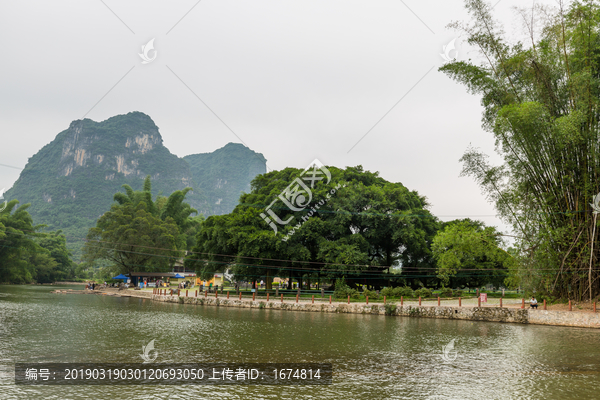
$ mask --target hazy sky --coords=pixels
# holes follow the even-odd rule
[[[493,137],[481,129],[481,101],[437,70],[443,63],[443,46],[457,37],[458,60],[477,56],[456,33],[445,28],[450,21],[468,19],[461,0],[281,0],[99,1],[0,1],[0,130],[2,137],[0,164],[19,167],[76,119],[84,117],[97,121],[136,110],[148,114],[158,126],[165,144],[176,156],[213,151],[230,142],[241,142],[266,157],[269,170],[291,167],[305,168],[316,157],[325,164],[341,167],[360,165],[390,181],[400,182],[430,199],[432,212],[444,220],[469,216],[505,229],[471,177],[459,177],[461,166],[459,159],[470,144],[485,150],[495,162]],[[522,28],[512,6],[531,7],[532,0],[494,0],[496,17],[503,22],[509,37],[522,37]],[[21,171],[0,165],[0,188],[10,188]],[[142,65],[141,47],[154,38],[155,60]],[[551,0],[536,3],[556,4]]]

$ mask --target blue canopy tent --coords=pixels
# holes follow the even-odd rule
[[[126,281],[130,278],[122,274],[121,274],[117,276],[112,278],[112,279],[119,280],[124,280],[125,283]]]
[[[176,278],[180,279],[185,278],[184,276],[180,274],[177,274],[173,277]]]

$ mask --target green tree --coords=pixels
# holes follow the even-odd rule
[[[0,214],[0,282],[21,283],[29,283],[34,281],[35,275],[35,269],[34,265],[27,262],[27,258],[28,254],[33,254],[40,249],[34,240],[36,233],[41,227],[33,225],[33,221],[27,210],[29,204],[22,205],[15,209],[19,200],[13,200],[8,202],[6,207]]]
[[[196,246],[186,260],[186,265],[197,270],[200,277],[204,279],[210,279],[215,272],[221,272],[231,268],[237,280],[250,281],[254,282],[264,276],[268,280],[275,276],[275,272],[279,270],[279,266],[269,260],[282,258],[281,250],[284,246],[276,235],[270,234],[260,223],[264,224],[258,210],[249,208],[243,213],[236,213],[220,216],[212,216],[202,223],[198,233]]]
[[[600,276],[597,264],[600,248],[597,237],[593,237],[594,220],[589,205],[600,190],[600,101],[600,31],[600,7],[596,0],[573,1],[566,10],[560,1],[558,10],[537,6],[530,10],[520,10],[529,33],[526,43],[517,42],[510,44],[504,39],[501,27],[493,20],[491,4],[480,0],[466,0],[465,5],[472,17],[471,23],[454,23],[450,26],[465,33],[468,43],[479,50],[481,61],[458,61],[444,65],[440,70],[467,87],[470,92],[481,96],[484,108],[483,127],[494,135],[499,153],[505,161],[501,166],[491,166],[480,151],[470,148],[461,159],[464,164],[463,173],[474,177],[505,220],[512,225],[519,236],[520,266],[511,279],[521,281],[527,288],[550,292],[559,297],[594,297],[600,293]]]
[[[437,262],[437,270],[438,276],[444,284],[453,287],[477,287],[492,283],[496,287],[503,285],[506,278],[509,266],[514,258],[500,247],[503,243],[495,227],[485,227],[482,222],[463,219],[446,223],[444,228],[438,232],[433,241],[432,248],[433,254]]]
[[[430,248],[432,239],[439,228],[439,222],[428,210],[429,205],[426,198],[398,183],[391,183],[384,180],[376,174],[365,172],[360,168],[350,168],[345,171],[345,177],[349,182],[331,202],[331,207],[340,211],[335,214],[328,229],[338,226],[342,228],[340,250],[347,246],[346,240],[353,243],[353,248],[366,255],[366,259],[355,258],[350,264],[368,264],[372,266],[385,267],[390,273],[390,268],[400,267],[403,279],[414,287],[437,285],[437,279],[431,274],[429,269],[433,263]],[[343,253],[348,254],[348,247]]]
[[[268,288],[271,277],[280,276],[296,279],[301,284],[305,280],[345,278],[349,283],[381,286],[387,282],[383,272],[395,266],[403,266],[409,279],[416,280],[422,269],[432,265],[430,245],[438,225],[437,220],[429,213],[425,199],[398,183],[387,182],[376,173],[366,172],[360,166],[343,170],[330,166],[331,183],[318,182],[302,199],[308,202],[300,211],[294,211],[283,204],[277,197],[301,176],[302,170],[291,168],[260,175],[253,180],[251,192],[240,197],[240,203],[231,214],[209,217],[201,226],[196,246],[186,261],[188,266],[195,268],[204,278],[230,267],[238,279],[251,280],[266,278]],[[264,219],[267,208],[271,209],[281,221],[291,221],[287,224],[269,225]]]
[[[63,275],[60,273],[58,264],[52,257],[49,251],[40,247],[35,251],[27,252],[23,258],[26,263],[34,267],[32,275],[34,281],[41,283],[50,283],[54,282],[58,279],[62,279]]]
[[[146,203],[142,201],[136,205],[130,204],[120,205],[116,204],[97,221],[96,227],[90,229],[84,249],[84,260],[91,263],[101,260],[110,260],[117,268],[115,273],[126,273],[146,271],[167,271],[174,261],[183,255],[177,246],[179,234],[179,230],[173,219],[169,217],[164,221],[148,212]]]
[[[142,191],[135,191],[128,185],[122,186],[126,193],[118,192],[113,197],[115,202],[109,211],[99,218],[95,227],[89,230],[83,253],[87,268],[100,262],[110,262],[114,267],[104,265],[100,272],[102,276],[114,273],[126,273],[148,271],[167,271],[174,265],[175,261],[183,257],[185,251],[193,245],[191,237],[195,235],[204,217],[191,217],[196,211],[185,202],[185,197],[191,188],[175,191],[168,197],[159,195],[153,201],[151,179],[148,175],[144,182]]]
[[[44,279],[38,270],[37,274],[37,282],[51,282],[75,279],[75,265],[72,260],[72,252],[67,248],[66,239],[61,231],[54,231],[40,234],[36,239],[36,243],[43,249],[47,251],[47,255],[55,262],[54,268],[45,268]]]
[[[45,225],[34,225],[31,217],[28,212],[29,204],[18,206],[18,200],[11,200],[0,214],[0,282],[18,283],[49,282],[72,277],[74,271],[70,253],[66,246],[66,241],[60,231],[44,233],[39,232]]]
[[[189,187],[182,190],[175,191],[168,197],[158,195],[155,201],[152,198],[152,189],[151,178],[149,175],[145,178],[142,191],[135,191],[128,185],[122,185],[126,193],[119,192],[114,195],[114,201],[121,205],[132,205],[136,206],[143,202],[146,206],[148,212],[164,221],[170,217],[176,224],[179,230],[180,234],[179,240],[187,243],[187,235],[191,234],[201,220],[195,219],[190,216],[193,214],[197,214],[197,210],[193,209],[185,200],[186,194],[193,189]]]

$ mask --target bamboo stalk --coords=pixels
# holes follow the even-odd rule
[[[589,270],[588,278],[589,280],[589,288],[590,302],[592,302],[593,293],[592,292],[592,263],[593,255],[594,243],[594,239],[596,227],[596,221],[597,213],[595,212],[594,211],[593,228],[591,247],[590,255]]]

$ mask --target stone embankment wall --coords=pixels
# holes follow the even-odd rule
[[[356,303],[347,304],[341,303],[320,303],[267,301],[263,300],[208,298],[196,297],[152,295],[152,299],[157,301],[187,304],[228,307],[270,309],[291,311],[368,314],[430,318],[456,319],[461,320],[501,322],[579,327],[600,328],[600,313],[588,313],[557,311],[551,311],[493,307],[458,307],[436,306],[400,306],[393,304],[384,305],[380,304],[371,305]]]

